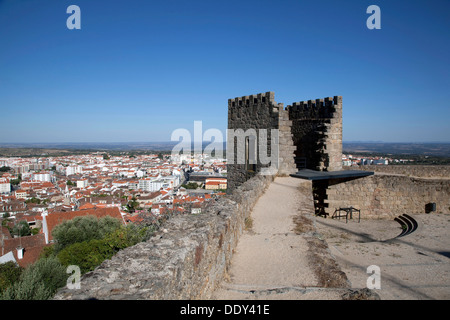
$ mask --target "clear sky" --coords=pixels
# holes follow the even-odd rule
[[[203,121],[203,129],[216,128],[225,132],[227,124],[227,99],[269,91],[275,91],[275,100],[287,105],[293,102],[339,95],[343,96],[343,141],[368,141],[405,142],[450,141],[450,1],[346,0],[283,1],[211,0],[207,1],[139,0],[0,0],[0,142],[91,142],[170,141],[171,132],[180,127],[193,131],[195,119]],[[367,6],[377,4],[381,10],[381,30],[369,30],[366,26]],[[68,5],[77,4],[81,10],[81,30],[69,30],[66,25]]]

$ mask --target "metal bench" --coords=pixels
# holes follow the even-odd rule
[[[332,216],[332,218],[338,218],[345,217],[346,219],[346,224],[348,221],[350,215],[350,219],[353,219],[353,212],[358,213],[358,222],[360,222],[360,209],[357,209],[351,206],[349,207],[348,207],[336,209],[335,210]],[[343,215],[342,213],[343,211]]]

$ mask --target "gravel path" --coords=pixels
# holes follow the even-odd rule
[[[216,291],[214,297],[216,299],[271,299],[279,300],[284,299],[341,299],[342,289],[335,290],[319,285],[319,279],[311,262],[310,242],[312,223],[310,228],[306,228],[305,233],[296,232],[297,225],[294,221],[296,217],[303,215],[313,219],[313,204],[311,194],[311,183],[305,180],[288,177],[277,177],[262,197],[257,202],[251,214],[252,224],[241,236],[233,257],[229,274],[229,279],[223,283],[222,288]],[[304,188],[305,192],[301,192],[300,188]]]
[[[275,300],[292,299],[298,300],[315,299],[342,299],[352,293],[366,293],[362,289],[367,287],[368,278],[374,274],[367,269],[373,264],[380,269],[380,289],[373,289],[367,298],[380,298],[384,300],[427,299],[450,299],[450,214],[429,214],[411,215],[418,223],[418,228],[411,234],[398,238],[402,230],[399,223],[393,220],[351,220],[347,223],[343,220],[326,219],[314,216],[310,181],[288,177],[277,177],[258,201],[251,214],[252,226],[246,229],[241,236],[233,257],[227,279],[215,293],[212,299],[256,299],[260,300],[269,299]]]
[[[435,299],[442,300],[450,299],[450,214],[435,213],[431,214],[410,214],[418,223],[418,228],[412,233],[403,237],[397,237],[401,232],[400,224],[393,220],[363,220],[359,223],[351,220],[347,223],[343,220],[316,218],[316,226],[318,230],[329,245],[330,250],[349,279],[352,287],[358,288],[366,286],[368,276],[372,275],[366,270],[371,264],[380,267],[380,289],[375,290],[383,300]]]

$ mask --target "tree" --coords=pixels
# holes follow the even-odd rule
[[[12,228],[12,235],[17,235],[21,237],[27,236],[31,235],[31,229],[28,224],[27,221],[23,220],[22,220]]]
[[[128,211],[132,213],[136,211],[134,210],[139,210],[140,206],[140,205],[136,198],[133,196],[131,200],[127,203]]]
[[[187,184],[183,184],[182,187],[186,189],[196,189],[198,188],[198,184],[194,182],[190,182]]]
[[[10,182],[11,185],[19,185],[21,183],[21,179],[11,179]]]
[[[46,258],[42,258],[33,264],[29,266],[21,273],[19,281],[17,281],[11,286],[6,289],[0,297],[1,298],[7,300],[45,300],[51,298],[56,293],[57,289],[65,285],[68,277],[66,273],[66,268],[60,263],[56,257],[50,257]]]
[[[23,270],[23,268],[22,268],[11,261],[8,262],[0,264],[0,295],[1,297],[1,293],[11,286],[17,281],[18,281]]]
[[[106,244],[110,247],[116,252],[120,250],[134,245],[138,243],[149,239],[153,231],[151,228],[145,227],[141,227],[134,224],[129,224],[126,226],[122,226],[111,233],[105,236],[104,240]]]
[[[121,221],[118,219],[108,216],[99,219],[94,216],[83,216],[81,217],[77,217],[71,220],[65,221],[55,227],[52,231],[53,238],[56,240],[55,251],[57,252],[69,245],[95,239],[101,239],[107,234],[112,232],[120,227]]]
[[[78,265],[82,274],[93,270],[105,260],[110,258],[120,250],[148,239],[152,231],[145,227],[141,227],[131,224],[125,226],[121,226],[114,231],[106,235],[101,239],[94,239],[73,244],[62,249],[57,255],[58,258],[61,263],[66,266],[71,265]]]
[[[26,204],[31,203],[40,204],[41,202],[42,201],[38,198],[32,197],[32,198],[25,201],[25,203],[28,203]]]
[[[76,265],[79,267],[82,274],[93,270],[105,260],[111,258],[115,252],[112,248],[105,243],[105,241],[97,239],[92,239],[92,240],[75,243],[71,245],[66,247],[59,252],[57,256],[59,260],[62,264],[66,266],[71,265]]]

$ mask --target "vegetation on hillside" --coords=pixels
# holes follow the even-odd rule
[[[52,234],[56,244],[44,249],[39,260],[24,269],[11,262],[0,264],[0,299],[7,300],[40,300],[51,299],[58,289],[66,285],[69,277],[67,273],[68,267],[74,265],[80,268],[81,274],[94,270],[98,266],[105,260],[110,258],[120,250],[149,239],[155,229],[151,226],[131,224],[123,225],[120,220],[108,216],[100,219],[90,216],[84,216],[63,222],[54,228]]]

